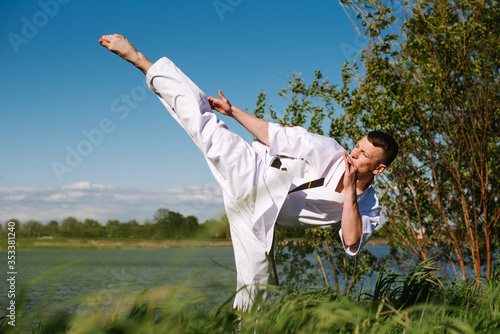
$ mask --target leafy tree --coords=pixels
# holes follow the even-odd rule
[[[168,219],[169,215],[170,215],[171,211],[165,208],[160,208],[154,213],[153,218],[154,222],[157,224],[164,220]]]
[[[470,263],[477,278],[481,277],[481,265],[486,263],[486,277],[491,278],[491,263],[500,210],[498,198],[499,180],[499,93],[500,9],[496,1],[437,1],[425,1],[401,5],[402,13],[398,15],[395,8],[373,1],[366,2],[371,8],[352,7],[361,19],[369,44],[362,58],[366,76],[358,81],[359,86],[344,96],[354,104],[345,104],[346,117],[367,128],[379,128],[393,133],[398,138],[402,151],[397,168],[385,182],[387,216],[394,235],[394,245],[404,252],[423,260],[438,256],[456,263],[460,266],[463,276],[467,277],[466,266]],[[354,66],[351,71],[345,71],[345,85],[350,84],[358,67]],[[399,27],[404,30],[401,36],[387,31]],[[397,21],[398,16],[402,16],[405,21]],[[426,231],[421,238],[418,231]]]
[[[140,238],[144,237],[144,235],[143,226],[138,223],[135,219],[133,219],[129,221],[125,223],[125,224],[129,226],[130,232],[130,236],[136,238],[136,237]]]
[[[191,237],[195,235],[197,231],[198,226],[198,222],[197,218],[193,216],[185,217],[181,214],[164,208],[160,208],[154,213],[154,218],[159,236],[168,238]]]
[[[127,222],[121,223],[117,225],[114,231],[114,237],[123,238],[125,238],[142,237],[141,232],[141,227],[138,222],[134,219]]]
[[[79,236],[82,229],[81,226],[81,222],[79,222],[76,218],[72,217],[67,217],[62,221],[61,228],[61,232],[62,236],[68,237],[72,237]]]
[[[499,245],[500,200],[498,195],[500,172],[499,162],[500,78],[500,8],[497,1],[462,0],[451,2],[442,0],[430,1],[391,1],[363,0],[355,2],[340,0],[349,15],[356,18],[359,28],[366,40],[358,62],[344,64],[342,71],[343,85],[338,87],[323,79],[320,71],[316,72],[312,83],[308,85],[295,73],[279,95],[292,99],[281,118],[269,107],[271,117],[283,123],[303,126],[308,123],[311,131],[320,133],[324,117],[331,117],[329,134],[348,148],[370,130],[381,130],[392,134],[400,144],[400,154],[391,172],[383,174],[375,181],[391,232],[393,255],[402,254],[405,261],[412,258],[423,261],[432,258],[449,262],[459,267],[463,277],[467,278],[469,266],[473,269],[475,277],[480,278],[482,265],[486,270],[486,278],[491,278],[493,254]],[[257,101],[256,115],[264,115],[267,102],[266,95],[262,92]],[[344,113],[335,113],[338,105]]]
[[[120,225],[120,222],[117,220],[108,220],[108,223],[107,221],[106,226],[107,234],[110,238],[115,237],[114,232]]]
[[[199,226],[198,218],[194,216],[191,215],[186,217],[185,218],[183,226],[183,232],[182,234],[186,237],[191,237],[195,235],[197,233]]]
[[[230,238],[230,233],[229,224],[226,214],[219,219],[210,219],[206,221],[200,225],[200,232],[199,232],[202,237],[209,238],[220,238],[225,239]]]
[[[51,220],[47,225],[47,235],[51,235],[53,236],[59,233],[59,222],[55,220]]]
[[[86,238],[95,238],[104,237],[106,233],[106,231],[103,227],[97,220],[91,219],[85,219],[82,225],[82,228],[81,237]]]
[[[154,236],[154,231],[155,229],[153,224],[150,220],[146,220],[144,223],[142,228],[143,232],[143,236],[149,238],[153,238]]]
[[[86,229],[95,228],[99,228],[101,227],[100,223],[96,220],[92,219],[85,219],[83,223],[83,228]]]
[[[40,237],[43,230],[43,226],[40,222],[33,220],[29,220],[29,221],[23,224],[23,235],[24,237],[33,238],[38,238]]]
[[[168,238],[176,238],[180,235],[179,231],[183,222],[183,216],[179,213],[163,208],[159,208],[154,215],[154,220],[156,221],[156,225],[158,229],[158,232],[161,237]]]
[[[132,229],[133,223],[127,222],[122,223],[118,222],[114,228],[113,231],[113,237],[116,238],[131,238],[132,236]]]

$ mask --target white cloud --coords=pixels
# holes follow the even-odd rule
[[[3,197],[4,200],[11,201],[17,201],[22,200],[26,198],[26,195],[22,195],[23,194],[19,195],[8,195]]]
[[[223,212],[223,203],[221,191],[216,184],[210,184],[203,187],[197,186],[191,186],[183,188],[153,188],[149,189],[135,188],[123,188],[92,184],[88,182],[80,182],[58,188],[28,188],[24,187],[14,188],[0,188],[0,222],[4,222],[8,219],[15,218],[23,222],[32,219],[44,222],[54,219],[59,221],[69,216],[75,217],[82,220],[88,218],[99,220],[103,224],[109,219],[117,219],[124,221],[135,219],[142,222],[153,217],[155,211],[159,208],[165,208],[186,215],[195,215],[201,222],[213,217],[219,217]]]
[[[45,198],[46,201],[62,201],[66,198],[65,197],[63,194],[59,193],[54,193],[56,194],[52,194]]]
[[[81,181],[73,184],[67,185],[62,186],[61,189],[80,190],[98,189],[102,190],[103,189],[110,189],[114,188],[110,186],[99,185],[90,183],[85,181]]]

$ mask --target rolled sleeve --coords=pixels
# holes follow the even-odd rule
[[[347,255],[353,256],[357,255],[361,249],[371,238],[375,227],[379,225],[380,221],[380,216],[376,217],[362,216],[363,233],[359,244],[355,247],[347,247],[344,242],[342,234],[342,230],[339,230],[339,234],[343,247]]]
[[[380,218],[381,206],[374,189],[370,186],[365,192],[358,197],[359,210],[362,221],[362,234],[360,242],[356,247],[347,247],[344,242],[341,228],[339,233],[345,253],[351,256],[355,256],[361,249],[371,238],[374,230],[380,223]]]

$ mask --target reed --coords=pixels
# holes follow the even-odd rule
[[[206,297],[185,287],[178,286],[162,287],[153,286],[145,288],[140,294],[132,295],[124,291],[112,301],[100,299],[99,295],[89,296],[81,300],[68,302],[57,309],[47,303],[23,312],[15,327],[6,326],[5,318],[0,325],[8,333],[145,333],[349,333],[500,333],[500,270],[497,269],[491,280],[479,285],[474,281],[456,281],[446,286],[436,277],[434,268],[425,262],[407,275],[400,274],[390,271],[381,273],[375,289],[353,296],[339,295],[332,289],[313,289],[291,292],[273,286],[269,287],[270,297],[265,301],[258,301],[250,312],[242,313],[232,309],[231,305],[233,296],[229,296],[225,302],[208,309]]]

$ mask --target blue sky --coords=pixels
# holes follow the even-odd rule
[[[53,219],[60,220],[68,216],[98,219],[103,225],[109,219],[145,221],[151,219],[157,208],[164,207],[203,220],[223,214],[221,194],[203,158],[190,139],[170,117],[154,94],[147,89],[143,74],[97,44],[101,34],[122,33],[153,62],[163,56],[169,57],[208,95],[215,95],[220,88],[233,104],[252,112],[260,89],[265,91],[279,113],[284,104],[276,95],[293,72],[300,72],[307,81],[319,70],[333,83],[340,83],[340,71],[344,60],[352,61],[362,42],[338,1],[189,0],[149,1],[44,0],[38,1],[0,0],[0,90],[2,98],[0,108],[0,223],[14,217],[23,221],[34,219],[44,222]],[[233,121],[223,117],[231,129],[250,141],[252,137]]]

